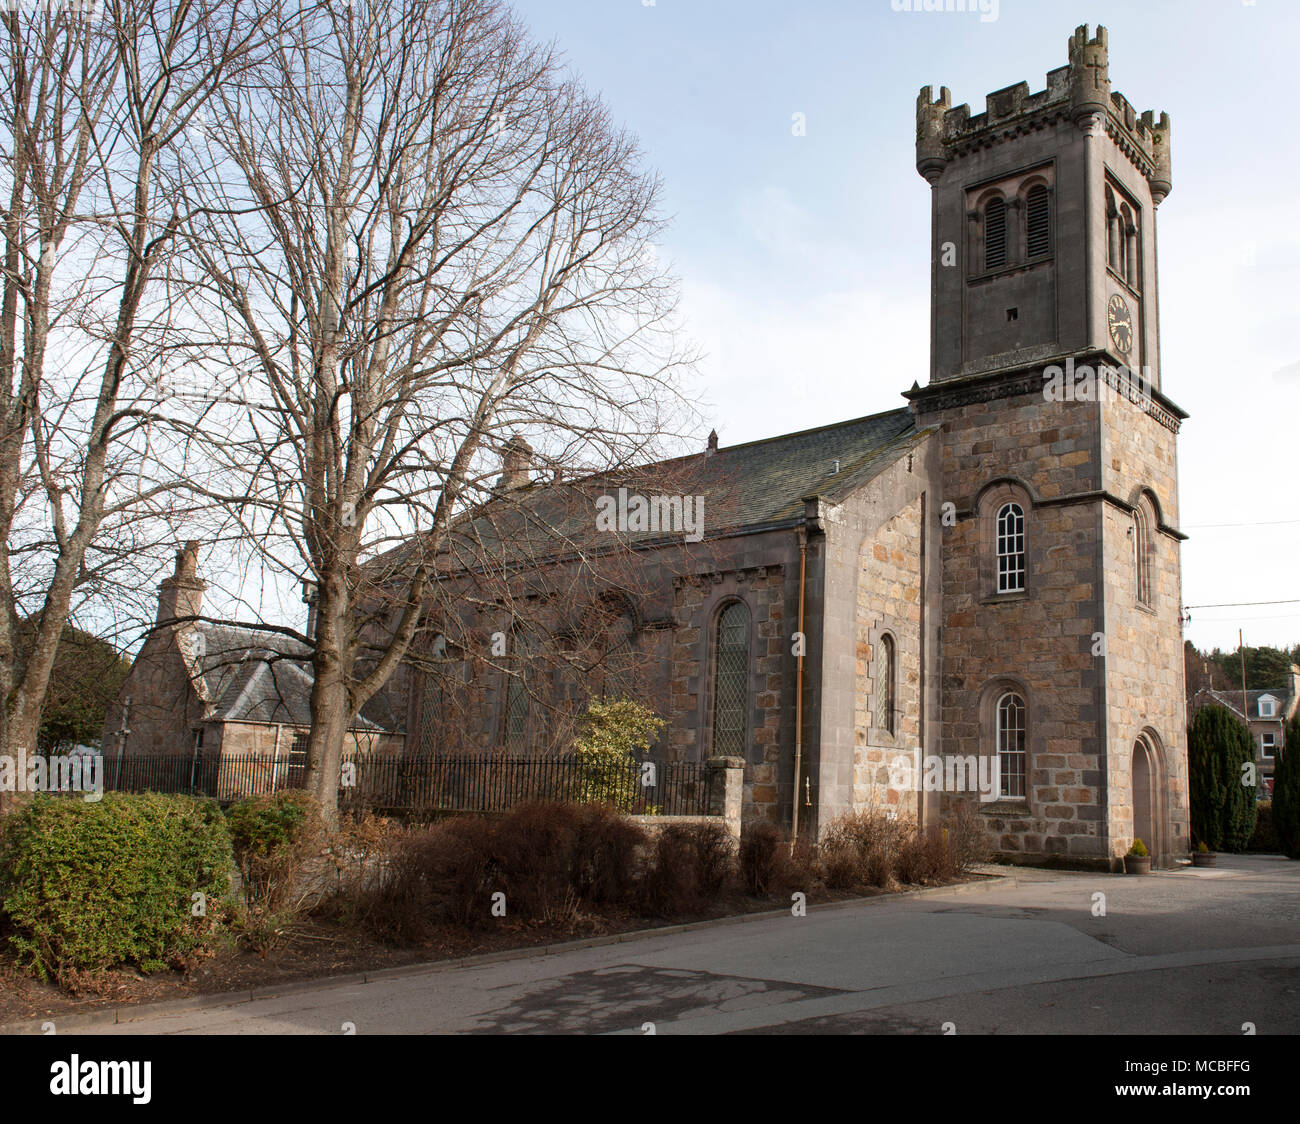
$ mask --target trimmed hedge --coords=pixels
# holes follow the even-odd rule
[[[75,981],[80,973],[97,973],[119,964],[135,964],[147,972],[180,963],[211,934],[220,901],[228,893],[233,856],[225,819],[215,801],[177,795],[108,793],[95,802],[41,794],[8,816],[0,842],[0,918],[20,959],[43,980]]]

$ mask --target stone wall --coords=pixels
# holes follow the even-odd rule
[[[911,769],[913,747],[920,745],[921,675],[921,587],[923,499],[918,497],[863,542],[860,557],[860,578],[857,593],[858,624],[853,808],[858,809],[875,806],[917,817],[919,790],[900,781],[900,763]],[[885,663],[883,648],[886,635],[893,640],[895,667],[894,681],[895,713],[891,723],[878,711],[882,702],[881,674]]]
[[[1133,783],[1134,743],[1145,736],[1159,761],[1161,806],[1156,809],[1155,840],[1143,840],[1160,864],[1189,849],[1184,662],[1181,609],[1179,517],[1175,434],[1135,404],[1109,392],[1102,396],[1102,483],[1105,491],[1132,506],[1145,502],[1150,543],[1149,604],[1139,604],[1136,580],[1134,515],[1116,504],[1106,505],[1103,532],[1106,580],[1105,643],[1109,855],[1117,868],[1135,835]]]
[[[1102,774],[1105,752],[1100,723],[1101,671],[1091,654],[1093,635],[1102,629],[1101,526],[1098,416],[1094,403],[1045,400],[1041,379],[1030,378],[1023,391],[985,401],[954,401],[920,417],[943,422],[944,502],[951,502],[953,524],[943,528],[942,717],[945,755],[965,757],[996,754],[995,708],[998,695],[1013,689],[1025,699],[1028,712],[1026,796],[982,802],[974,795],[944,793],[943,806],[970,801],[985,815],[994,849],[1006,858],[1065,859],[1086,865],[1104,865],[1106,852]],[[1024,592],[997,593],[994,523],[998,506],[1012,499],[1025,511],[1027,568]]]

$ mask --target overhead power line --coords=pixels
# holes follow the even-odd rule
[[[1300,519],[1287,519],[1289,520],[1244,522],[1238,523],[1201,524],[1184,525],[1184,529],[1239,528],[1244,527],[1282,525],[1300,523]]]
[[[1183,605],[1184,610],[1230,607],[1242,607],[1285,604],[1295,604],[1300,603],[1300,599],[1290,599],[1286,600],[1263,601],[1236,603],[1228,603],[1193,605]]]

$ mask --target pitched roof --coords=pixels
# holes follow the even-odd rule
[[[177,642],[197,691],[207,707],[207,719],[219,721],[241,721],[311,726],[310,698],[314,680],[309,649],[289,636],[238,626],[200,622],[177,634]],[[361,729],[395,729],[400,725],[384,700],[372,700],[358,717],[354,727]]]
[[[1267,720],[1283,718],[1288,710],[1291,697],[1288,687],[1264,689],[1252,689],[1245,692],[1246,698],[1247,714],[1243,716],[1242,705],[1242,692],[1212,688],[1202,688],[1196,692],[1197,696],[1204,694],[1216,702],[1229,708],[1237,715],[1246,717],[1250,720]],[[1278,701],[1272,715],[1264,716],[1259,713],[1259,700],[1267,695]]]
[[[537,562],[566,554],[577,545],[598,546],[597,501],[606,495],[615,499],[622,488],[631,496],[686,496],[702,506],[703,538],[717,538],[761,528],[795,524],[803,518],[805,497],[820,495],[834,502],[860,487],[906,450],[919,434],[911,408],[905,407],[861,418],[656,463],[634,469],[561,482],[537,482],[497,496],[460,517],[449,535],[445,554],[449,559],[469,558],[469,566],[486,552],[500,559]],[[683,541],[683,533],[620,528],[619,541],[625,545],[644,545],[663,540]],[[399,569],[418,547],[418,538],[373,559],[369,566],[379,570]]]

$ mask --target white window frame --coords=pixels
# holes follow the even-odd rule
[[[1008,501],[998,508],[995,518],[995,551],[997,562],[997,590],[999,594],[1025,591],[1026,565],[1026,537],[1024,509],[1015,501]]]
[[[1027,708],[1024,698],[1017,691],[1006,691],[999,695],[995,705],[995,748],[998,756],[999,776],[999,795],[1007,799],[1022,800],[1027,798],[1027,779],[1028,767]],[[1012,701],[1017,711],[1017,725],[1007,726],[1008,703]],[[1012,736],[1019,734],[1018,747],[1012,744]],[[1008,758],[1013,759],[1012,764],[1019,767],[1008,767]]]
[[[1258,701],[1258,707],[1259,717],[1267,718],[1271,718],[1275,716],[1275,700],[1271,697],[1261,697]]]
[[[1261,757],[1271,759],[1275,757],[1276,749],[1276,735],[1272,733],[1261,733]]]

